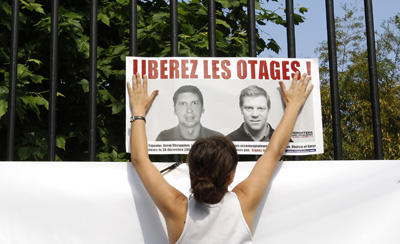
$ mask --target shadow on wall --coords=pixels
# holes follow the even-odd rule
[[[127,175],[128,179],[135,205],[138,218],[140,225],[144,243],[149,244],[160,243],[158,244],[169,243],[169,241],[166,233],[165,224],[163,219],[155,205],[147,192],[144,187],[134,167],[129,163],[127,166]]]

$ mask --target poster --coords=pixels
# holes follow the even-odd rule
[[[146,74],[148,78],[148,91],[159,90],[159,93],[148,112],[146,116],[146,127],[149,154],[187,154],[195,140],[200,137],[205,137],[217,134],[225,135],[232,139],[239,154],[262,155],[268,145],[270,136],[279,123],[284,111],[284,104],[281,97],[281,90],[278,81],[283,81],[288,89],[296,71],[312,77],[311,82],[314,88],[299,114],[292,136],[285,153],[287,155],[306,155],[323,153],[323,141],[318,59],[246,58],[213,58],[179,57],[158,58],[126,57],[126,80],[130,82],[134,73]],[[131,115],[128,94],[126,90],[126,149],[130,152],[130,124],[129,119]]]

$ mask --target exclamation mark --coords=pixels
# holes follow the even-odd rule
[[[307,75],[310,76],[311,76],[311,62],[309,61],[306,62],[307,68]]]

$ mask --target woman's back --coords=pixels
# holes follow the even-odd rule
[[[181,236],[177,243],[182,243],[186,244],[195,243],[218,243],[241,244],[252,243],[252,234],[243,216],[238,198],[234,192],[227,192],[224,197],[219,203],[213,204],[199,203],[193,196],[189,200],[185,226]]]

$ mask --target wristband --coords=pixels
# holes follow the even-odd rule
[[[132,123],[136,120],[144,120],[145,123],[146,121],[145,117],[141,116],[131,116],[130,119],[131,124]]]

